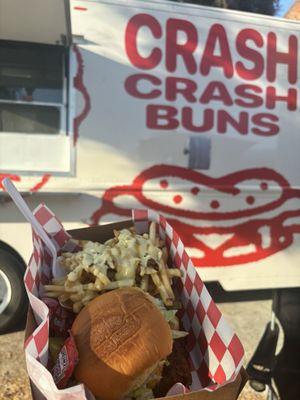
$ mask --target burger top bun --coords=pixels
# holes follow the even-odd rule
[[[168,356],[172,350],[172,337],[170,327],[157,307],[151,300],[150,296],[137,288],[122,288],[100,295],[83,308],[74,321],[71,331],[74,336],[79,354],[79,362],[75,370],[75,376],[78,381],[84,383],[92,392],[96,396],[104,400],[115,400],[123,398],[126,394],[142,385],[148,376],[156,367],[158,362]]]

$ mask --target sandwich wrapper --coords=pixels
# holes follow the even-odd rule
[[[72,238],[96,241],[105,241],[113,236],[113,229],[120,229],[135,225],[137,233],[147,232],[151,221],[156,221],[159,236],[166,241],[172,264],[183,272],[183,278],[177,280],[177,292],[183,307],[180,318],[184,329],[189,333],[187,343],[192,379],[192,387],[186,388],[181,384],[174,385],[167,395],[177,399],[184,397],[202,400],[236,400],[246,381],[246,373],[242,367],[244,350],[239,338],[232,330],[215,304],[192,263],[179,236],[168,223],[165,218],[149,210],[132,210],[132,221],[126,221],[88,228],[79,229],[66,232],[61,223],[50,209],[43,204],[36,208],[34,214],[54,244],[59,255],[61,251],[77,252],[79,248]],[[76,364],[76,349],[68,333],[74,317],[73,313],[61,307],[56,300],[44,298],[43,285],[50,283],[52,277],[51,266],[51,255],[39,236],[33,230],[33,252],[24,279],[30,303],[26,328],[25,353],[28,372],[32,390],[33,399],[68,400],[96,399],[82,383],[59,390],[50,371],[54,372],[55,377],[64,378],[61,387],[65,385]],[[67,340],[58,357],[58,361],[54,367],[50,365],[49,348],[49,331],[51,336],[65,336]]]

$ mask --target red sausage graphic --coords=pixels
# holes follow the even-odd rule
[[[133,181],[131,185],[116,186],[107,190],[103,196],[101,208],[93,213],[91,218],[93,224],[97,224],[104,215],[111,214],[119,216],[131,216],[131,208],[116,206],[115,200],[121,201],[124,195],[134,197],[142,207],[150,208],[165,215],[168,220],[179,233],[185,245],[193,249],[200,250],[203,256],[193,258],[195,265],[209,267],[238,265],[258,261],[287,248],[293,243],[294,234],[300,232],[300,225],[294,224],[285,227],[284,222],[288,219],[300,216],[300,207],[287,210],[284,206],[288,200],[300,198],[300,190],[291,188],[289,182],[281,175],[272,169],[264,168],[247,169],[216,178],[210,177],[202,173],[181,167],[169,165],[156,165],[141,172]],[[156,182],[160,191],[170,191],[171,182],[177,179],[185,183],[190,190],[172,195],[171,201],[162,203],[158,202],[159,197],[151,197],[151,191],[144,187],[151,182]],[[219,197],[215,199],[210,197],[205,209],[199,209],[199,202],[192,202],[197,205],[193,208],[184,206],[185,197],[191,196],[197,199],[201,199],[203,187],[211,193],[219,193]],[[258,190],[263,192],[273,188],[268,197],[262,196],[255,197],[255,193],[242,193],[241,186],[249,181],[255,181],[258,185]],[[209,234],[228,235],[228,239],[211,249],[202,238]],[[251,245],[251,250],[244,254],[239,248]],[[219,200],[226,196],[226,210]],[[268,233],[268,240],[264,239],[261,229]],[[271,212],[272,216],[266,217],[266,213]],[[207,195],[203,201],[207,203]],[[241,201],[234,203],[236,199]],[[234,204],[239,205],[234,208]]]

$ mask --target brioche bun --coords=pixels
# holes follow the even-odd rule
[[[133,390],[141,386],[150,374],[157,366],[159,361],[166,358],[172,352],[172,337],[170,327],[157,307],[152,301],[149,295],[137,288],[122,288],[100,295],[83,308],[74,321],[71,331],[75,339],[79,355],[79,362],[75,370],[75,378],[86,385],[94,395],[104,400],[116,400],[120,399]]]

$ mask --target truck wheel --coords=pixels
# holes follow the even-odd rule
[[[27,303],[28,305],[27,297],[23,281],[23,274],[24,268],[20,261],[12,254],[0,248],[0,335],[14,327],[25,315],[27,311]]]

